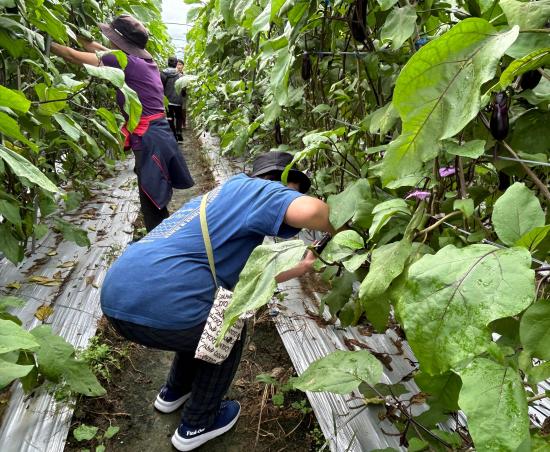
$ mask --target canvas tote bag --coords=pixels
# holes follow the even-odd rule
[[[232,298],[232,292],[218,285],[214,261],[213,252],[207,225],[206,213],[207,195],[202,196],[200,208],[200,217],[201,229],[212,276],[217,289],[215,294],[214,301],[198,344],[195,354],[195,358],[214,364],[218,364],[222,362],[227,358],[231,351],[235,342],[239,339],[245,322],[244,318],[239,318],[235,324],[226,332],[225,336],[217,347],[215,343],[222,326],[225,312]]]

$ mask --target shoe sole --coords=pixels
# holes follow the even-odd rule
[[[241,408],[239,404],[239,410],[237,414],[233,420],[225,426],[218,429],[214,430],[190,440],[186,440],[179,435],[177,428],[171,439],[172,445],[179,451],[183,452],[190,451],[219,436],[225,433],[231,429],[236,423],[240,415]]]
[[[160,398],[158,394],[153,406],[159,411],[166,414],[171,413],[175,411],[183,405],[190,397],[191,393],[189,393],[176,400],[172,402],[168,402]]]

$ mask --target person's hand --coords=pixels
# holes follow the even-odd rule
[[[315,254],[310,250],[308,250],[305,255],[301,262],[303,266],[304,270],[304,274],[312,271],[315,260],[317,259]]]

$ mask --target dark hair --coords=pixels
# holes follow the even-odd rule
[[[179,60],[178,58],[177,63],[182,63],[180,64],[184,65],[184,61],[180,59]]]
[[[269,172],[255,177],[266,180],[273,181],[281,182],[283,171],[279,170],[274,170]],[[287,176],[287,182],[295,183],[299,183],[301,182],[299,177],[294,173],[293,172],[289,172]]]
[[[168,67],[175,68],[177,64],[177,60],[178,61],[176,57],[172,56],[173,57],[169,57],[167,63]]]

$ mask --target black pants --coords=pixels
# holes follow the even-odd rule
[[[182,106],[180,105],[168,105],[168,120],[173,133],[177,140],[181,140],[182,136],[182,131],[184,122]]]
[[[140,151],[134,151],[135,163],[134,171],[137,175],[138,179],[139,195],[141,209],[144,219],[145,227],[148,233],[166,218],[168,218],[169,214],[167,207],[159,209],[141,189],[140,179],[140,175],[142,152]]]
[[[169,388],[183,395],[191,391],[191,398],[185,403],[182,415],[182,421],[191,426],[202,427],[208,427],[214,422],[221,402],[229,388],[234,377],[239,364],[246,335],[246,325],[241,334],[241,338],[235,344],[227,359],[219,364],[212,364],[194,358],[195,351],[204,327],[204,323],[192,328],[184,330],[166,330],[147,327],[116,319],[106,316],[117,332],[130,341],[152,348],[176,352],[166,383]]]

